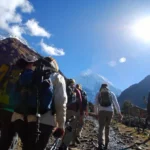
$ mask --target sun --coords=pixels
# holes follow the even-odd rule
[[[150,17],[146,17],[148,18],[144,18],[140,20],[139,20],[132,26],[132,30],[134,33],[134,35],[142,40],[144,40],[146,42],[150,42]]]

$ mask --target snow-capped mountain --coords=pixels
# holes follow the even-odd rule
[[[94,99],[97,92],[99,91],[101,84],[106,83],[108,84],[109,89],[115,93],[117,97],[118,96],[121,94],[121,90],[118,89],[114,87],[112,83],[109,80],[102,76],[98,74],[94,73],[90,70],[86,70],[88,71],[81,73],[81,75],[75,78],[76,82],[77,83],[81,84],[83,89],[87,92],[88,98],[89,101],[94,102]]]

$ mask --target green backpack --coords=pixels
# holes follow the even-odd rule
[[[3,108],[9,108],[9,109],[14,107],[13,92],[14,92],[13,90],[15,86],[17,81],[18,81],[20,74],[23,71],[15,65],[2,64],[0,67],[0,107]]]
[[[112,102],[112,97],[110,92],[109,89],[106,88],[102,88],[99,93],[98,98],[99,104],[104,107],[108,107],[111,106]]]

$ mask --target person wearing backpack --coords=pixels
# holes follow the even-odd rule
[[[6,139],[5,142],[1,144],[3,150],[7,150],[14,135],[17,132],[23,144],[23,150],[44,150],[46,146],[53,129],[56,127],[60,129],[64,132],[64,129],[66,117],[66,108],[67,98],[65,81],[63,77],[58,73],[59,69],[57,64],[55,60],[51,57],[47,57],[42,60],[47,62],[50,73],[43,81],[40,75],[44,72],[38,72],[33,71],[33,65],[35,62],[35,60],[32,56],[23,59],[24,63],[24,68],[21,74],[14,90],[14,100],[16,104],[11,120],[12,124],[11,128],[11,133],[8,138],[6,144]],[[55,115],[53,115],[56,114],[56,118]]]
[[[96,96],[95,101],[95,112],[99,121],[99,133],[98,137],[99,143],[99,150],[106,149],[107,149],[109,141],[109,128],[113,114],[114,109],[113,106],[115,106],[115,108],[120,118],[121,119],[122,119],[122,115],[120,110],[120,106],[119,105],[116,97],[114,93],[109,90],[107,84],[102,84],[100,89]],[[103,142],[103,132],[105,126],[105,145]]]
[[[84,124],[84,117],[87,116],[88,116],[88,101],[86,92],[83,90],[81,85],[80,84],[76,84],[76,88],[81,92],[82,100],[82,105],[83,115],[83,119],[79,126],[78,125],[78,129],[77,132],[78,130],[77,135],[77,142],[80,143],[79,139],[81,136],[82,131]]]
[[[71,117],[71,116],[75,116],[76,118],[71,122],[71,126],[72,130],[70,131],[66,130],[65,133],[64,138],[63,136],[62,144],[60,148],[60,150],[67,150],[69,146],[71,143],[72,141],[72,146],[75,147],[76,147],[77,134],[76,135],[77,130],[78,122],[81,123],[82,121],[83,114],[82,103],[82,97],[80,91],[76,88],[75,81],[74,79],[70,79],[68,80],[67,91],[68,98],[67,109],[67,119]]]

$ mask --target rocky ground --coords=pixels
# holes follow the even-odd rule
[[[113,131],[114,129],[115,133],[117,133],[120,138],[120,142],[125,143],[127,145],[129,145],[124,149],[126,150],[130,149],[139,150],[150,150],[150,130],[146,129],[143,133],[142,128],[139,133],[136,128],[126,126],[121,123],[116,123],[112,125],[113,127]]]
[[[98,132],[98,124],[96,120],[91,117],[88,117],[85,121],[85,125],[83,129],[82,136],[80,139],[80,141],[81,143],[76,146],[78,147],[70,147],[70,150],[96,150],[98,146],[98,142],[97,138]],[[111,126],[110,135],[110,142],[108,148],[108,150],[123,150],[127,147],[129,146],[127,145],[121,140],[117,130],[114,130],[113,126],[112,128]]]
[[[84,131],[83,129],[81,140],[81,144],[76,147],[78,148],[70,148],[73,150],[96,150],[98,146],[98,142],[97,138],[98,132],[98,126],[97,121],[92,119],[92,118],[89,117],[85,122]],[[120,142],[120,138],[119,135],[115,132],[113,128],[111,128],[110,133],[110,142],[108,148],[108,150],[122,150],[127,147],[121,140]]]
[[[148,135],[150,132],[148,129],[145,134],[134,134],[137,132],[134,128],[130,128],[120,123],[113,122],[111,125],[110,134],[110,142],[108,148],[108,150],[150,150],[150,139],[148,136]],[[85,121],[85,125],[82,133],[82,137],[80,139],[81,143],[76,146],[78,147],[70,147],[70,150],[96,150],[98,146],[98,142],[97,138],[98,132],[98,124],[96,120],[92,117],[88,117]],[[53,136],[50,140],[52,143],[54,140]],[[49,146],[51,145],[50,143]],[[21,150],[21,148],[19,149]]]

